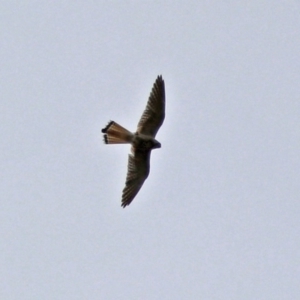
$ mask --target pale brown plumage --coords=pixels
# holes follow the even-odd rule
[[[104,140],[106,144],[119,144],[130,143],[132,146],[131,150],[132,154],[129,154],[128,167],[125,188],[123,189],[122,200],[122,207],[125,207],[130,204],[139,191],[149,174],[150,168],[150,161],[151,149],[160,148],[161,144],[155,139],[156,134],[163,122],[165,117],[165,90],[163,76],[158,76],[154,84],[145,109],[138,124],[136,133],[132,133],[120,125],[113,121],[110,121],[106,127],[102,131],[104,134]]]

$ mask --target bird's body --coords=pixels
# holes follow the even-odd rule
[[[131,150],[132,154],[129,154],[128,167],[126,182],[122,197],[122,206],[124,207],[130,204],[139,191],[150,172],[150,157],[152,149],[160,148],[161,144],[155,139],[155,135],[162,124],[165,116],[165,94],[164,83],[162,76],[158,76],[154,84],[145,110],[138,124],[137,132],[133,133],[129,131],[114,121],[110,121],[106,127],[102,131],[104,134],[104,140],[106,144],[123,144],[129,143],[132,145]]]

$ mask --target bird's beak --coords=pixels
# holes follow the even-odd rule
[[[161,144],[157,141],[155,141],[155,143],[153,147],[153,149],[160,148],[161,148]]]

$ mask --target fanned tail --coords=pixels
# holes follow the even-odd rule
[[[113,121],[110,121],[106,127],[102,129],[102,133],[104,133],[104,142],[107,144],[118,144],[131,143],[131,142],[133,135],[132,133],[117,123]]]

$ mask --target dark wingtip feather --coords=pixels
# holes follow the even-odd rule
[[[124,208],[130,204],[131,203],[122,202],[121,205],[122,208]]]
[[[162,75],[158,75],[157,78],[157,80],[164,81]]]

